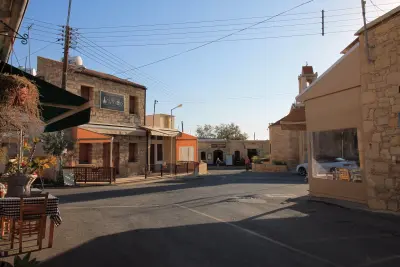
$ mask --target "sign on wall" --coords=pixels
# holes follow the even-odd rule
[[[124,96],[122,95],[114,94],[102,91],[100,91],[100,99],[101,99],[100,103],[100,107],[102,108],[120,111],[124,111]]]
[[[226,148],[226,144],[211,144],[211,148]]]

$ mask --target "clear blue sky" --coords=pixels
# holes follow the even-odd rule
[[[159,101],[155,112],[169,113],[171,108],[182,102],[183,107],[174,111],[177,122],[184,121],[185,131],[194,134],[196,125],[234,122],[252,137],[255,131],[257,140],[268,138],[268,123],[274,122],[287,114],[298,92],[298,75],[307,61],[320,75],[340,57],[340,51],[354,39],[353,32],[362,26],[360,0],[317,0],[291,12],[303,14],[281,16],[256,27],[270,27],[245,31],[226,40],[299,35],[321,32],[321,9],[326,10],[326,32],[349,31],[332,34],[299,36],[250,40],[219,42],[169,60],[121,75],[148,87],[147,114],[152,114],[154,98]],[[194,1],[180,0],[158,1],[154,0],[142,1],[120,0],[111,1],[101,0],[83,1],[73,0],[70,24],[81,34],[134,66],[139,66],[189,49],[259,21],[264,17],[274,15],[299,4],[305,0],[270,1],[266,0],[210,0]],[[65,24],[68,0],[31,0],[20,32],[26,32],[26,26],[33,22],[32,38],[49,41],[56,40],[55,30],[43,27],[56,28],[57,26],[29,20],[34,19],[61,25]],[[371,20],[384,13],[377,8],[387,11],[397,6],[400,2],[393,0],[374,0],[377,9],[367,0],[367,18]],[[130,68],[126,63],[106,67],[78,52],[72,51],[72,55],[81,55],[87,68],[112,73]],[[62,56],[62,45],[54,44],[31,56],[32,66],[36,66],[36,55],[60,60]],[[107,66],[111,64],[109,54],[96,47],[82,47],[83,51]],[[216,22],[116,28],[88,29],[82,28],[155,24],[164,24],[211,20]],[[15,46],[15,53],[23,65],[29,48],[17,42]],[[31,53],[45,46],[46,42],[32,40]],[[78,41],[78,47],[92,44],[87,41]],[[164,44],[140,46],[136,44]],[[294,25],[285,27],[271,27],[270,26]],[[214,21],[227,19],[236,19],[227,21]],[[17,65],[15,57],[12,64]],[[254,19],[237,19],[259,17]],[[118,35],[126,37],[109,37]]]

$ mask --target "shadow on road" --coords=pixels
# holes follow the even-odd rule
[[[61,204],[102,199],[122,197],[145,194],[163,192],[200,187],[207,187],[235,183],[245,183],[250,184],[254,183],[267,184],[304,184],[304,178],[290,174],[280,174],[276,173],[272,174],[262,175],[258,173],[244,172],[245,173],[226,174],[222,174],[207,176],[203,179],[167,181],[159,182],[145,187],[131,188],[127,188],[121,187],[117,189],[108,187],[101,191],[68,194],[64,194],[59,196]]]
[[[171,266],[175,267],[200,266],[301,266],[400,266],[400,259],[392,256],[400,254],[398,222],[382,220],[380,217],[369,214],[307,201],[303,198],[292,199],[290,206],[240,221],[232,222],[218,221],[185,206],[175,207],[192,213],[196,216],[205,216],[216,223],[199,224],[155,229],[140,229],[99,237],[45,261],[41,266]],[[285,216],[288,211],[295,212],[296,216]]]

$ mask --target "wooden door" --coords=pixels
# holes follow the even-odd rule
[[[118,142],[114,142],[113,145],[113,166],[115,169],[116,170],[116,174],[119,174],[120,157],[120,144]]]
[[[155,145],[153,144],[151,144],[150,151],[150,164],[153,165],[155,164]]]
[[[110,167],[110,145],[111,147],[110,143],[103,143],[103,167]]]

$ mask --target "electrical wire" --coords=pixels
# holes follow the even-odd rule
[[[173,37],[161,38],[145,40],[137,39],[125,39],[119,40],[121,39],[103,40],[97,40],[97,42],[104,43],[120,43],[132,41],[140,41],[144,42],[159,41],[175,40],[190,39],[211,38],[215,38],[219,36],[213,35],[204,35],[202,36],[193,36]],[[284,30],[284,32],[290,32],[297,31],[295,32],[304,31],[309,31],[313,30],[317,31],[321,28],[317,28],[313,27],[315,28],[296,29],[298,28]],[[236,34],[239,36],[248,35],[257,35],[269,33],[276,33],[272,31],[269,32],[248,32]],[[325,29],[341,28],[350,26],[352,27],[356,27],[359,25],[351,24],[345,24],[343,25],[335,25],[335,27],[325,27]],[[81,34],[80,34],[78,38],[84,38],[90,41],[90,37],[85,37],[85,35]]]
[[[97,36],[89,36],[83,33],[79,33],[79,35],[83,35],[87,38],[90,39],[94,39],[101,38],[99,39],[110,38],[119,38],[134,37],[157,36],[181,35],[192,34],[206,33],[225,32],[229,32],[239,30],[242,28],[235,28],[233,29],[222,29],[207,31],[201,31],[183,32],[163,33],[145,34],[141,34],[135,35],[137,34],[129,35],[119,35]],[[306,23],[294,24],[276,25],[270,26],[256,27],[248,29],[249,30],[254,31],[252,30],[257,30],[273,28],[281,28],[298,26],[313,25],[319,25],[321,24],[320,20],[319,22]],[[325,26],[326,26],[330,23],[344,22],[360,20],[360,18],[355,18],[353,19],[337,20],[325,21]]]
[[[206,20],[194,21],[179,22],[167,23],[146,24],[130,25],[110,26],[92,27],[77,27],[80,29],[101,29],[126,28],[146,27],[159,26],[180,25],[191,24],[195,24],[215,22],[232,21],[242,20],[257,19],[261,19],[271,17],[269,16],[254,16],[252,17],[233,18],[225,19]],[[292,16],[296,15],[315,14],[319,14],[322,12],[320,11],[312,11],[308,12],[294,13],[284,14],[280,16]],[[348,7],[350,8],[333,9],[327,10],[323,10],[326,12],[334,12],[339,11],[359,9],[361,7]],[[390,5],[399,4],[399,2],[391,2],[393,3],[389,3],[379,4],[382,5]]]
[[[370,0],[371,4],[376,8],[383,12],[386,12],[383,10],[378,6],[371,0]]]
[[[30,56],[39,52],[47,48],[52,45],[57,44],[62,44],[58,42],[60,41],[56,41],[51,43],[50,43],[41,48],[37,50],[36,50],[28,55],[24,57],[23,56],[23,60],[24,60]]]
[[[181,52],[152,62],[146,64],[138,67],[138,68],[142,68],[151,65],[170,59],[181,55],[201,48],[216,42],[220,41],[233,35],[246,30],[253,27],[263,23],[281,15],[289,12],[300,7],[310,3],[314,1],[315,0],[311,0],[304,2],[294,7],[279,13],[269,18],[255,23],[249,26],[233,32],[229,34],[219,38],[200,45],[190,49]]]
[[[105,57],[104,52],[111,55],[112,56],[108,56],[109,59],[117,63],[118,68],[121,64],[122,62],[122,65],[126,65],[130,67],[134,67],[134,66],[110,52],[104,48],[98,45],[92,41],[85,38],[83,39],[85,39],[93,44],[97,47],[104,51],[103,53],[99,53],[96,51],[94,52],[98,55],[102,57]],[[154,81],[159,84],[162,84],[162,82],[144,73],[143,74],[141,73],[142,72],[136,71],[131,72],[135,75],[139,75],[143,77],[147,80],[154,82]],[[160,88],[169,96],[173,95],[171,94],[173,93],[169,90],[165,88]],[[80,39],[82,41],[87,44],[88,43],[84,40]]]
[[[224,27],[239,26],[250,25],[254,24],[254,22],[250,22],[248,23],[242,23],[228,24],[210,25],[194,26],[186,27],[168,28],[136,29],[135,30],[107,31],[88,31],[90,32],[82,31],[80,32],[87,34],[91,34],[95,33],[97,34],[112,33],[131,32],[133,31],[138,32],[155,31],[176,30],[183,30],[190,29],[207,28]],[[309,20],[316,19],[320,20],[317,22],[321,23],[321,17],[320,16],[316,17],[296,18],[293,19],[285,20],[276,20],[266,21],[262,23],[268,23],[285,22],[294,21]],[[357,15],[360,13],[350,13],[348,14],[344,14],[328,16],[325,16],[325,18],[342,16],[349,15]]]
[[[227,42],[248,41],[255,40],[276,39],[280,38],[297,37],[308,36],[317,35],[321,35],[321,31],[317,33],[313,33],[297,34],[291,35],[269,36],[263,37],[245,38],[235,39],[223,40],[213,41],[213,43],[218,42]],[[206,44],[212,41],[194,41],[192,42],[187,42],[155,43],[135,44],[131,44],[109,45],[105,45],[102,47],[128,47],[155,46],[177,45],[196,44]],[[325,34],[339,33],[346,32],[355,32],[358,30],[351,30],[338,31],[330,32],[325,32]],[[85,47],[91,47],[89,46],[82,46]]]

